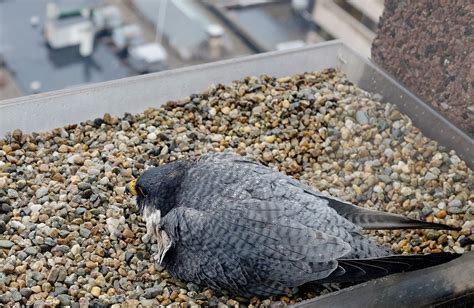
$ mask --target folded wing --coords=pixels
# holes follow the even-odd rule
[[[340,239],[312,229],[290,219],[281,219],[277,221],[268,221],[260,214],[237,206],[231,210],[209,213],[182,207],[173,209],[164,219],[163,229],[170,234],[176,249],[174,259],[181,263],[174,267],[178,276],[186,279],[198,277],[201,281],[216,287],[232,290],[240,294],[255,294],[255,288],[259,288],[258,294],[274,294],[275,289],[282,291],[287,287],[297,286],[303,283],[327,277],[337,266],[337,260],[352,250],[349,245]]]

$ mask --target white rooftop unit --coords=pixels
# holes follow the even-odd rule
[[[133,46],[137,46],[144,43],[143,33],[140,27],[136,24],[129,24],[113,29],[112,34],[112,40],[114,44],[117,48],[122,49],[127,48]]]
[[[223,40],[224,30],[220,25],[214,23],[201,13],[200,8],[194,1],[170,0],[153,1],[147,0],[134,0],[135,5],[142,15],[155,24],[157,31],[165,37],[174,50],[175,49],[181,59],[187,60],[210,57],[211,60],[219,58],[228,46],[226,46],[227,42]]]
[[[137,46],[130,49],[129,52],[130,56],[134,58],[141,59],[148,63],[164,62],[167,58],[167,54],[165,49],[160,44],[154,43],[150,43],[138,46]]]
[[[165,66],[167,58],[167,53],[163,46],[157,43],[149,43],[133,47],[128,50],[129,56],[128,60],[131,66],[136,70],[140,72],[148,72],[157,71],[161,70]]]
[[[276,49],[278,50],[282,50],[298,48],[305,46],[306,44],[304,41],[300,40],[293,40],[295,41],[291,41],[279,43],[276,45]]]
[[[123,17],[118,7],[114,5],[109,5],[100,7],[94,9],[92,16],[93,21],[95,26],[97,30],[112,30],[123,25],[124,23]]]
[[[58,2],[49,2],[46,7],[47,17],[44,34],[48,43],[52,48],[57,49],[72,46],[79,45],[80,54],[85,57],[91,55],[93,51],[95,32],[95,27],[90,19],[91,7],[86,6],[68,7],[71,3],[60,1]]]

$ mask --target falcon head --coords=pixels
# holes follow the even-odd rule
[[[183,180],[189,165],[189,163],[185,161],[177,161],[172,163],[157,167],[151,168],[144,172],[139,178],[132,181],[127,185],[127,191],[137,197],[137,203],[141,212],[158,212],[161,217],[166,215],[170,210],[176,206],[177,195],[178,195],[182,180]]]

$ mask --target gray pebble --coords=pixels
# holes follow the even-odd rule
[[[7,194],[9,198],[14,199],[18,198],[18,192],[16,190],[12,189],[8,189]]]
[[[150,299],[155,298],[163,292],[163,288],[157,287],[153,287],[151,288],[145,289],[143,294],[142,296],[147,299]]]
[[[9,240],[5,240],[1,239],[0,242],[0,248],[8,248],[6,249],[12,248],[10,247],[14,246],[14,243],[13,242]]]
[[[12,300],[15,302],[19,302],[22,298],[22,294],[16,289],[10,289],[11,295]]]
[[[30,297],[33,292],[30,288],[21,288],[20,291],[21,296],[22,296],[27,299]]]
[[[91,233],[92,232],[88,229],[83,227],[81,227],[79,232],[81,236],[85,238],[89,238],[89,237]]]
[[[2,203],[0,207],[0,213],[2,213],[6,214],[11,212],[12,210],[12,206],[10,206],[10,205],[6,203]]]
[[[387,184],[393,182],[393,180],[390,176],[382,174],[381,174],[377,176],[379,177],[378,178],[382,181]]]
[[[448,206],[447,209],[446,209],[448,213],[453,214],[459,214],[464,212],[465,211],[461,208],[456,206]]]
[[[33,256],[37,254],[39,252],[39,248],[36,246],[32,246],[25,248],[23,251],[29,255]]]
[[[82,207],[78,207],[75,211],[76,215],[80,216],[80,215],[84,214],[87,210],[86,208]]]
[[[356,119],[358,123],[363,125],[368,123],[369,122],[369,118],[366,112],[360,110],[356,112]]]
[[[28,254],[23,251],[19,251],[16,255],[16,258],[22,261],[24,261],[28,256]]]
[[[0,295],[0,303],[5,304],[6,304],[13,300],[12,298],[12,294],[8,291],[6,292],[5,293]]]
[[[59,300],[61,305],[66,306],[70,305],[71,303],[71,296],[67,294],[61,294],[56,296],[58,300]]]
[[[48,189],[44,187],[40,187],[36,192],[35,194],[37,198],[40,198],[47,195],[48,193]]]
[[[14,229],[15,230],[20,231],[20,232],[26,228],[26,226],[22,223],[18,221],[14,220],[11,220],[10,223],[10,227]]]
[[[57,286],[59,287],[55,287],[54,294],[53,292],[54,296],[57,296],[61,294],[67,294],[69,290],[68,288],[61,286]]]
[[[81,183],[78,183],[77,187],[81,190],[83,191],[91,189],[91,185],[89,183],[83,182],[79,182]]]
[[[130,123],[127,121],[122,121],[121,124],[121,129],[125,131],[126,130],[130,129],[131,127]]]
[[[427,172],[424,178],[428,181],[437,179],[438,177],[438,176],[430,172]]]
[[[448,204],[448,206],[453,207],[461,207],[462,205],[462,201],[458,199],[455,199],[451,200]]]

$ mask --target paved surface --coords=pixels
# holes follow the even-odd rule
[[[285,42],[297,40],[306,41],[307,36],[311,29],[305,22],[292,11],[291,4],[287,3],[275,3],[270,5],[250,6],[243,9],[226,9],[228,17],[238,24],[247,34],[264,47],[267,51],[276,50],[277,44]]]
[[[135,23],[139,25],[143,32],[146,42],[152,42],[156,41],[156,31],[152,22],[147,20],[132,6],[128,0],[105,0],[106,3],[115,5],[119,7],[127,23]],[[202,3],[201,3],[199,8],[201,13],[203,14],[212,21],[224,27],[227,39],[230,40],[231,46],[231,52],[221,59],[225,59],[252,54],[253,53],[237,35],[227,28],[223,24],[219,19],[206,9]],[[164,40],[163,45],[166,49],[168,53],[168,59],[167,63],[169,69],[183,67],[203,63],[207,61],[200,60],[184,61],[179,58],[177,53]],[[188,1],[195,1],[193,0],[185,0]]]
[[[129,70],[119,59],[108,45],[101,41],[97,41],[93,55],[87,58],[83,58],[79,54],[78,47],[71,47],[55,50],[48,48],[42,34],[42,26],[45,20],[45,9],[47,0],[22,1],[14,1],[9,0],[0,2],[0,51],[3,55],[8,68],[12,73],[19,88],[24,95],[32,94],[31,83],[37,81],[41,83],[40,92],[55,90],[75,86],[81,84],[97,82],[121,78],[129,76]],[[40,19],[40,25],[36,27],[31,26],[29,21],[32,15],[37,15]]]
[[[17,86],[13,77],[7,69],[3,68],[0,67],[0,100],[2,100],[17,97],[22,95],[20,91]]]

